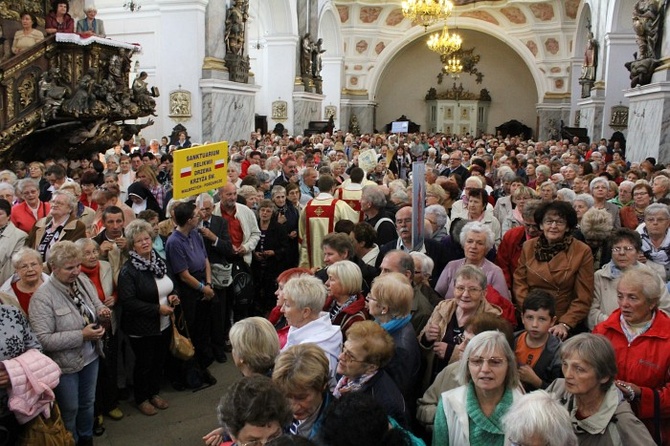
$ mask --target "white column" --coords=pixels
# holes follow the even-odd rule
[[[603,74],[605,85],[603,126],[600,130],[602,137],[609,138],[614,131],[609,125],[611,114],[611,107],[619,105],[629,105],[629,98],[624,96],[624,92],[630,88],[630,80],[628,76],[628,72],[623,65],[627,62],[633,60],[633,54],[637,49],[632,34],[610,33],[605,36],[604,54],[601,62],[606,64]],[[627,136],[628,129],[621,131]]]
[[[341,123],[340,119],[341,113],[341,91],[343,86],[344,72],[344,57],[322,57],[323,64],[321,74],[323,81],[323,96],[324,94],[323,106],[337,106],[337,113],[334,119],[335,128],[341,128]],[[323,120],[325,120],[325,113],[322,111]]]
[[[265,55],[264,71],[262,77],[264,81],[260,93],[256,97],[256,110],[268,110],[268,130],[272,130],[279,121],[291,134],[295,134],[293,130],[294,122],[293,94],[295,86],[295,78],[300,74],[295,72],[297,47],[299,40],[298,36],[266,36],[267,45],[264,51]],[[272,102],[278,100],[287,101],[287,110],[288,120],[276,121],[271,119]]]

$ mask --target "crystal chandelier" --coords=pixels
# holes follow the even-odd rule
[[[141,5],[137,2],[133,0],[128,0],[130,1],[125,2],[123,6],[123,8],[128,10],[131,12],[139,11],[141,9]]]
[[[461,36],[455,32],[450,35],[446,23],[441,32],[434,33],[427,41],[429,49],[441,55],[448,55],[457,51],[461,48],[462,42]]]
[[[454,6],[451,0],[404,0],[402,3],[402,11],[404,16],[411,21],[421,25],[425,28],[439,21],[447,19],[450,15]]]
[[[447,61],[446,65],[444,66],[444,70],[449,74],[455,79],[458,78],[460,74],[463,70],[463,66],[460,59],[454,52]]]

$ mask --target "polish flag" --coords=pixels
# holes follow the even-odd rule
[[[215,160],[215,169],[223,168],[225,165],[225,160],[223,159],[218,159],[220,160]]]
[[[192,172],[192,168],[190,166],[188,167],[182,168],[180,171],[180,177],[182,178],[186,177],[191,176]]]

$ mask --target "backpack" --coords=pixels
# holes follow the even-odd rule
[[[229,287],[229,289],[232,293],[234,306],[247,306],[253,303],[256,294],[256,290],[253,281],[253,277],[247,264],[243,262],[237,262],[233,264],[232,271],[232,282]]]

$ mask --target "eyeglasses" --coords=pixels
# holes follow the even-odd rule
[[[484,358],[478,357],[480,358],[469,358],[468,361],[470,365],[477,368],[482,367],[485,362],[487,363],[490,368],[499,368],[504,366],[506,362],[506,358],[491,357],[493,358]]]
[[[470,295],[478,294],[482,292],[481,288],[472,287],[468,288],[463,286],[456,286],[455,289],[458,293],[462,294],[467,290]]]
[[[364,361],[356,359],[346,348],[342,343],[341,349],[341,353],[342,359],[346,362],[354,362],[365,363],[368,361]]]
[[[17,267],[17,271],[25,271],[29,269],[36,270],[40,265],[40,263],[34,262],[32,263],[27,263]]]
[[[240,443],[242,442],[238,443],[237,442],[238,446],[263,446],[270,443],[283,435],[283,431],[280,429],[266,439],[264,440],[259,439],[250,441],[248,442]]]
[[[370,302],[371,301],[377,302],[377,300],[370,292],[365,298],[366,302]]]
[[[542,224],[548,227],[554,226],[558,227],[562,227],[566,226],[567,222],[566,221],[561,219],[556,219],[558,220],[543,220]]]
[[[633,196],[637,197],[638,196],[643,196],[648,195],[648,192],[644,191],[640,192],[637,192],[633,193]]]
[[[627,253],[636,250],[636,248],[632,246],[624,246],[620,247],[612,247],[612,252],[617,253]]]
[[[669,220],[667,219],[669,218],[657,217],[647,217],[646,219],[645,217],[645,222],[654,224],[655,223],[663,223]]]
[[[408,224],[412,222],[412,218],[407,218],[403,219],[396,219],[396,224]]]

